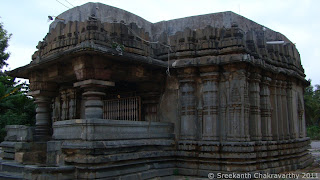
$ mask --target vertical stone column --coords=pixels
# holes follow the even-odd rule
[[[219,118],[219,131],[220,141],[226,141],[227,139],[227,135],[229,128],[228,129],[229,125],[228,118],[229,112],[228,101],[229,103],[230,86],[230,72],[225,71],[221,76],[219,84],[219,114],[218,112]]]
[[[196,89],[195,74],[196,69],[192,68],[186,68],[177,76],[181,79],[179,80],[180,86],[180,91],[181,99],[180,97],[181,116],[180,139],[196,139],[198,127],[197,126],[196,105],[196,100],[195,93]]]
[[[260,88],[259,84],[261,77],[261,75],[257,73],[252,73],[249,80],[249,89],[250,109],[249,124],[250,130],[250,134],[251,140],[258,141],[262,139],[261,134],[261,117],[260,112]]]
[[[271,82],[270,97],[272,109],[271,120],[272,137],[274,141],[275,141],[279,140],[278,127],[278,112],[277,93],[276,95],[277,89],[276,84],[276,80],[274,80]]]
[[[293,103],[292,105],[293,101],[292,82],[289,81],[287,84],[286,92],[287,96],[287,101],[288,115],[289,131],[290,137],[291,139],[295,139],[296,137],[295,129],[295,125],[293,115]]]
[[[283,140],[284,139],[283,124],[283,117],[282,102],[282,98],[281,94],[282,90],[281,91],[282,87],[282,81],[278,80],[276,82],[276,88],[277,86],[276,90],[277,104],[277,112],[278,118],[277,116],[278,128],[278,132],[279,140]]]
[[[84,97],[85,101],[85,119],[102,119],[103,117],[103,96],[105,96],[104,89],[108,86],[114,86],[114,82],[98,80],[90,79],[89,80],[79,81],[81,82],[74,83],[74,87],[78,87],[82,88],[84,92],[83,92],[82,96]]]
[[[219,136],[218,131],[219,131],[218,112],[218,80],[219,76],[218,67],[217,67],[211,66],[213,67],[205,67],[200,69],[201,73],[200,75],[202,79],[202,95],[203,101],[202,120],[203,118],[202,125],[202,139],[205,140],[219,140]]]
[[[269,77],[264,77],[262,78],[260,95],[261,102],[260,100],[261,107],[260,105],[261,113],[261,124],[262,140],[272,140],[272,135],[271,130],[272,130],[271,126],[272,126],[271,118],[272,112],[270,92],[269,87],[271,80]]]
[[[57,96],[55,91],[57,87],[56,83],[50,82],[45,82],[39,79],[42,75],[43,76],[40,72],[40,74],[36,74],[37,78],[31,78],[30,83],[30,89],[31,91],[27,94],[34,97],[35,98],[35,102],[37,106],[36,109],[36,114],[35,141],[41,142],[50,140],[51,139],[52,129],[52,118],[51,116],[52,108],[51,106],[53,97]]]
[[[50,139],[51,137],[52,132],[51,123],[51,115],[50,117],[51,110],[50,106],[51,102],[51,98],[44,96],[39,94],[39,95],[34,96],[35,98],[35,102],[37,106],[36,111],[36,118],[35,137],[36,141],[46,141]]]
[[[286,92],[287,82],[283,81],[282,80],[281,96],[282,108],[282,112],[283,128],[283,135],[284,139],[289,139],[290,137],[289,130],[288,115],[287,104],[288,106],[287,101],[287,96]]]
[[[51,114],[52,110],[51,106],[52,102],[52,99],[55,95],[55,93],[53,92],[41,90],[34,90],[34,83],[32,87],[33,91],[28,92],[28,95],[35,97],[36,111],[35,140],[36,141],[47,141],[51,139],[52,129],[52,121]]]
[[[102,119],[103,117],[103,97],[107,94],[103,93],[103,89],[97,88],[84,88],[84,92],[82,95],[85,99],[85,118],[88,119],[96,118],[97,119]]]

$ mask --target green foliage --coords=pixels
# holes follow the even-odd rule
[[[24,92],[28,89],[28,85],[26,83],[22,83],[16,82],[14,78],[1,74],[0,77],[0,141],[3,141],[5,134],[5,129],[4,129],[6,125],[34,125],[35,121],[35,105],[32,98],[28,97]]]
[[[320,124],[320,85],[315,85],[315,90],[314,87],[311,85],[305,89],[304,99],[305,101],[305,110],[306,120],[307,126],[319,126]],[[310,79],[309,81],[311,81]]]
[[[11,34],[8,34],[6,30],[3,29],[3,25],[4,24],[0,23],[0,69],[4,66],[6,66],[7,65],[6,60],[9,58],[10,54],[6,52],[6,48],[8,47],[8,42],[11,36]]]
[[[316,125],[311,126],[307,127],[307,136],[311,138],[313,140],[320,140],[320,126]]]
[[[0,140],[2,142],[6,134],[5,127],[7,125],[35,125],[35,104],[33,103],[33,99],[27,96],[25,92],[29,89],[27,83],[22,83],[15,81],[15,78],[10,77],[5,74],[0,70]],[[9,57],[9,53],[5,52],[5,51],[8,46],[8,41],[11,35],[8,35],[6,30],[3,29],[2,23],[0,23],[0,69],[2,69],[2,67],[7,65],[6,61]]]
[[[305,90],[304,98],[305,104],[305,110],[307,129],[307,136],[314,140],[316,140],[314,139],[320,140],[320,85],[315,85],[315,89],[311,84],[311,80],[309,80],[310,84]]]

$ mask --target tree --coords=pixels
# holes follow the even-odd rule
[[[305,113],[307,122],[307,126],[311,126],[314,125],[319,126],[320,124],[320,85],[315,85],[315,90],[311,83],[310,83],[310,87],[309,85],[305,90],[304,101],[305,99]],[[308,81],[312,82],[311,81],[311,80]]]
[[[35,105],[32,98],[31,98],[26,95],[26,91],[28,91],[28,85],[25,83],[21,83],[14,78],[8,76],[2,72],[2,68],[7,65],[6,61],[10,55],[6,50],[8,46],[8,42],[11,36],[7,34],[7,31],[3,29],[3,25],[4,24],[0,23],[0,82],[0,141],[4,141],[3,140],[6,134],[5,127],[7,125],[34,125],[35,121]]]
[[[8,42],[11,36],[11,34],[8,34],[6,30],[4,28],[3,30],[3,25],[4,24],[0,23],[0,69],[2,69],[2,67],[7,65],[6,61],[9,57],[10,55],[7,51],[6,53],[6,49],[8,46]]]
[[[34,125],[35,121],[35,104],[33,103],[33,99],[27,96],[26,93],[28,86],[26,83],[21,83],[13,78],[5,75],[1,75],[0,78],[0,141],[4,141],[3,140],[6,134],[5,129],[5,125]]]

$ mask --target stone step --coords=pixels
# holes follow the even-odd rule
[[[0,172],[9,172],[22,173],[24,169],[25,166],[13,161],[5,160],[1,160],[0,163]]]
[[[22,180],[23,178],[23,177],[22,173],[5,172],[0,172],[0,180],[15,179],[17,179]]]

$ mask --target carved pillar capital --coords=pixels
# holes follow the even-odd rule
[[[249,80],[251,82],[261,82],[261,78],[262,76],[258,73],[254,72],[256,73],[250,73]]]
[[[285,81],[282,81],[282,85],[281,83],[283,89],[286,89],[287,88],[287,84],[289,84]]]
[[[292,89],[293,83],[290,81],[287,82],[287,87],[285,88],[289,89]]]
[[[264,76],[263,78],[262,76],[261,83],[268,86],[271,85],[271,78],[269,77]]]
[[[31,81],[29,87],[31,91],[35,91],[39,90],[44,91],[55,92],[58,86],[57,85],[55,82],[51,82],[37,81],[33,81],[32,83]]]
[[[197,70],[198,72],[197,68],[193,67],[186,67],[188,68],[183,68],[178,70],[177,73],[178,71],[178,77],[180,80],[178,81],[191,80],[195,80],[193,79],[197,74]]]
[[[284,81],[279,80],[275,80],[276,85],[275,83],[275,85],[279,88],[283,87],[282,86],[282,82]]]

